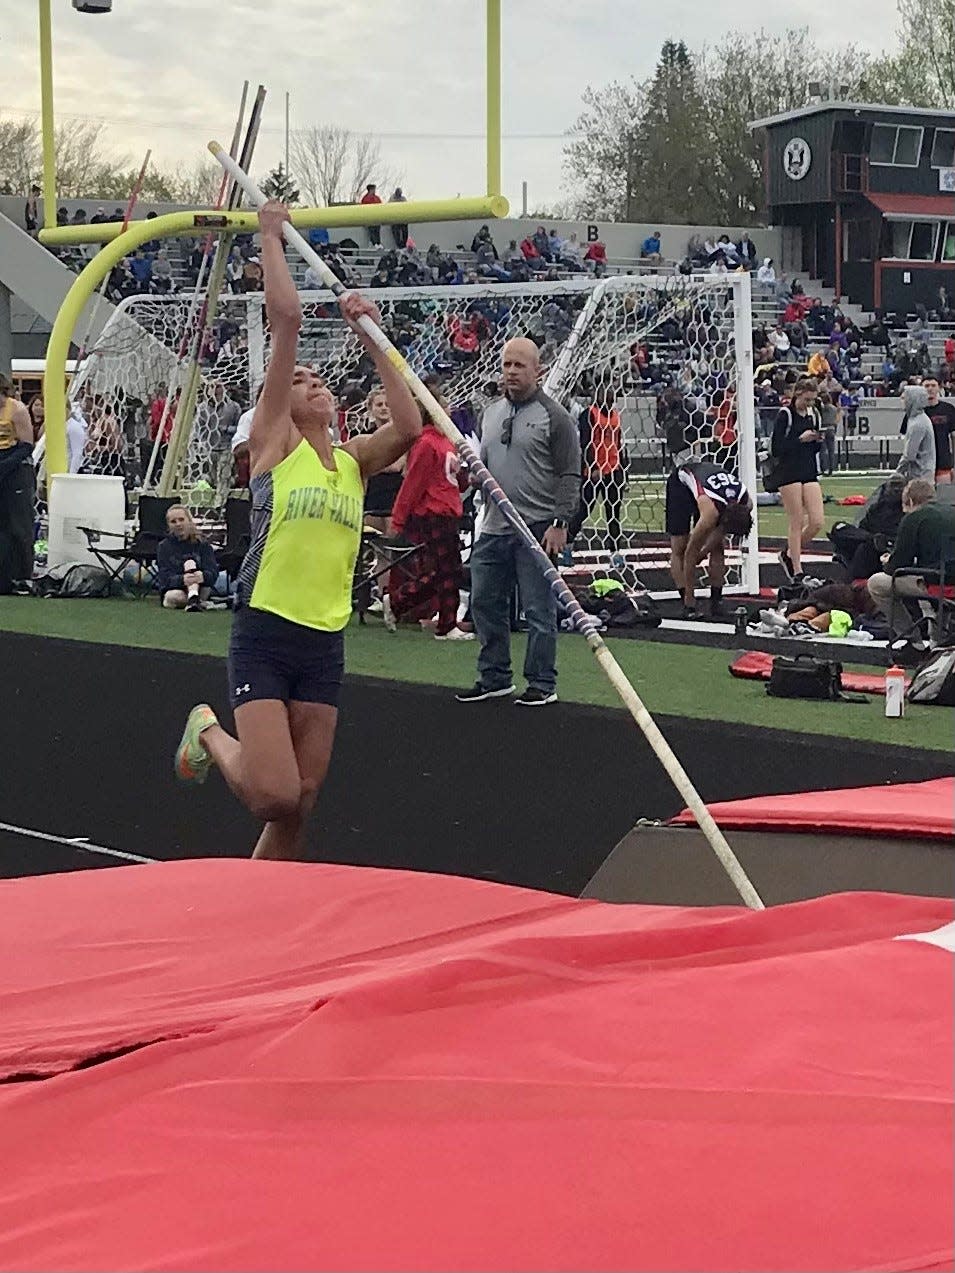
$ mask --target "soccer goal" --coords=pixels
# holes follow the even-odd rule
[[[570,409],[587,440],[583,489],[587,515],[573,547],[574,568],[584,571],[623,560],[656,591],[666,591],[665,480],[674,466],[690,458],[709,459],[738,474],[752,493],[756,488],[756,442],[752,382],[751,307],[748,275],[623,275],[539,283],[372,290],[387,333],[419,375],[434,377],[466,432],[496,390],[504,342],[515,335],[531,336],[541,349],[545,389]],[[159,394],[173,401],[185,373],[179,351],[190,345],[188,296],[132,296],[116,308],[79,376],[73,393],[87,417],[91,438],[89,469],[123,474],[132,485],[142,482],[150,449],[150,405]],[[197,410],[176,484],[186,501],[221,507],[231,483],[231,455],[222,404],[225,397],[246,408],[263,378],[269,355],[269,334],[261,293],[222,296],[214,328],[203,348]],[[369,428],[366,399],[374,384],[372,363],[343,321],[331,293],[302,292],[303,316],[299,358],[322,372],[341,403],[339,428],[351,432]],[[726,591],[758,589],[758,539],[755,525],[746,543],[730,545]]]

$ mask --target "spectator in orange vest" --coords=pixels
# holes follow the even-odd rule
[[[713,441],[718,452],[732,448],[737,442],[737,418],[734,389],[729,388],[724,391],[722,399],[717,406],[710,408],[707,414],[713,421]]]
[[[627,480],[627,461],[619,412],[615,407],[609,386],[601,386],[592,405],[584,409],[577,418],[581,441],[582,473],[581,498],[577,513],[571,520],[568,531],[568,540],[572,543],[599,499],[602,503],[607,525],[605,547],[610,554],[619,550],[622,536],[621,511]]]

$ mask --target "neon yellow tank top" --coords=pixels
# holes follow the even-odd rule
[[[252,478],[253,507],[250,546],[242,565],[237,583],[239,605],[274,613],[292,622],[321,631],[339,631],[347,625],[352,611],[352,579],[361,538],[364,489],[358,462],[345,450],[334,448],[335,472],[326,468],[311,445],[304,439],[286,458],[268,472]]]

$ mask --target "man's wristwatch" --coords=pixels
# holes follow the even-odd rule
[[[567,530],[568,526],[567,520],[562,518],[554,518],[551,524],[551,528],[559,530]]]

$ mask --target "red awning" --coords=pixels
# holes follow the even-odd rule
[[[891,215],[941,217],[955,218],[955,194],[924,195],[910,194],[879,194],[868,193],[866,198],[884,214]]]

